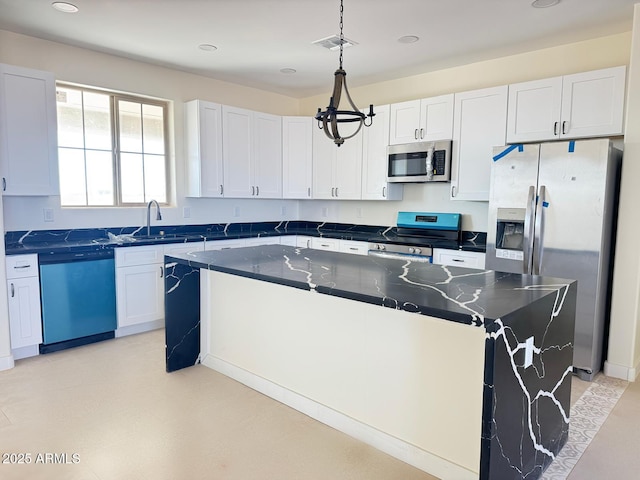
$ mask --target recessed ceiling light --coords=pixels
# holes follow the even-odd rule
[[[419,41],[419,37],[414,35],[407,35],[399,38],[398,41],[399,43],[408,44],[414,43],[418,41]]]
[[[68,13],[76,13],[79,11],[78,7],[70,3],[64,2],[53,2],[51,5],[53,8],[61,12]]]
[[[297,70],[293,68],[284,68],[280,69],[280,72],[284,74],[293,74],[297,72]]]
[[[208,51],[208,52],[217,50],[217,48],[215,45],[209,44],[201,44],[197,47],[200,49],[204,51]]]
[[[530,4],[535,8],[545,8],[549,7],[554,6],[560,3],[561,0],[535,0]]]

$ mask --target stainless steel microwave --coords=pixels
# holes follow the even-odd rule
[[[420,142],[387,146],[388,168],[387,181],[400,183],[427,182],[445,182],[450,181],[451,155],[452,140],[448,140],[428,142]]]

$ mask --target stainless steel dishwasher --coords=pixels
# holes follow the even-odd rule
[[[48,255],[39,255],[40,283],[42,310],[43,342],[40,346],[40,353],[47,353],[103,340],[113,338],[117,323],[116,316],[116,301],[114,255],[112,248],[103,250],[71,253],[67,252]]]

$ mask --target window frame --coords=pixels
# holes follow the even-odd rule
[[[107,205],[97,205],[93,204],[75,205],[61,204],[61,208],[137,208],[146,206],[149,202],[122,202],[122,193],[121,162],[120,138],[120,118],[118,106],[118,101],[125,101],[161,107],[163,112],[164,165],[165,179],[164,185],[165,193],[165,201],[157,203],[162,206],[171,206],[171,188],[170,141],[169,137],[170,129],[169,115],[170,109],[170,101],[158,98],[111,90],[65,82],[56,82],[56,87],[71,89],[83,92],[95,93],[109,96],[111,140],[111,156],[113,172],[113,181],[114,203]],[[84,119],[84,104],[81,112]],[[86,146],[81,149],[86,152]]]

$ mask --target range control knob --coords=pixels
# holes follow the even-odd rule
[[[415,248],[415,249],[414,253],[418,255],[421,254],[421,249],[419,248]]]
[[[379,249],[382,250],[386,250],[386,246],[384,245],[379,245]]]
[[[415,250],[413,247],[409,247],[408,251],[410,251],[408,252],[412,254],[416,251]]]

